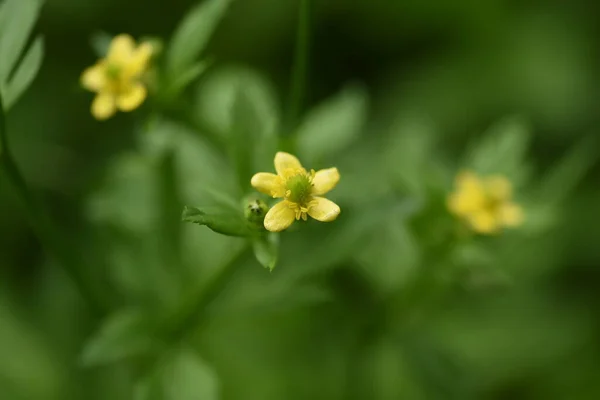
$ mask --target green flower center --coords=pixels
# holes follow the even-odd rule
[[[113,64],[107,66],[105,72],[107,78],[114,81],[120,79],[121,69],[120,67]]]
[[[287,191],[286,196],[289,201],[300,204],[304,204],[308,199],[310,197],[312,186],[311,180],[310,180],[308,175],[304,174],[299,174],[288,178],[286,185],[286,189]]]

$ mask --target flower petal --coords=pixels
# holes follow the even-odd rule
[[[340,209],[338,205],[332,201],[322,197],[314,197],[309,206],[308,213],[311,217],[319,221],[326,222],[330,222],[336,219],[340,213]]]
[[[109,118],[114,114],[116,110],[116,106],[114,97],[110,94],[106,93],[99,93],[95,98],[92,103],[91,110],[92,114],[96,119],[101,120],[105,120]]]
[[[477,176],[473,172],[469,171],[462,171],[456,176],[455,183],[456,187],[462,190],[473,190],[482,191],[482,186],[481,182]]]
[[[524,215],[523,211],[521,207],[513,203],[505,203],[500,209],[500,219],[504,225],[511,227],[515,227],[521,225],[524,219]]]
[[[277,175],[270,173],[256,173],[251,179],[251,185],[259,191],[268,195],[276,198],[280,197],[284,197],[285,193],[285,188],[282,181],[281,177]]]
[[[131,58],[133,54],[135,46],[135,41],[130,35],[126,34],[121,34],[114,37],[112,41],[106,58],[109,63],[117,65],[122,66],[127,64]]]
[[[146,98],[147,94],[146,88],[142,84],[138,83],[131,86],[130,89],[117,97],[117,105],[120,110],[126,112],[131,111],[135,109],[141,105]]]
[[[464,216],[471,213],[476,212],[484,207],[485,203],[485,197],[483,192],[469,189],[467,190],[463,190],[453,193],[448,196],[447,203],[448,209],[453,213],[459,216]]]
[[[283,230],[287,228],[292,224],[295,219],[296,213],[294,209],[290,207],[289,201],[283,200],[272,207],[268,212],[265,217],[264,221],[264,225],[266,229],[272,232],[278,232]]]
[[[284,176],[285,171],[291,169],[295,170],[302,169],[302,166],[299,160],[294,156],[288,153],[284,152],[277,152],[275,156],[274,162],[275,168],[277,172],[280,176]]]
[[[81,83],[83,87],[91,91],[97,92],[101,91],[104,87],[106,83],[106,67],[104,62],[100,62],[95,65],[84,70],[81,76]]]
[[[485,184],[487,190],[489,194],[494,200],[499,201],[506,201],[510,199],[512,195],[512,186],[509,180],[503,176],[497,175],[499,176],[492,176],[486,179]]]
[[[336,186],[340,179],[340,175],[337,168],[330,168],[328,169],[324,169],[317,172],[316,173],[313,179],[313,185],[312,194],[317,195],[321,195],[326,193],[333,189]]]
[[[480,211],[473,214],[468,217],[468,220],[472,227],[474,231],[484,234],[489,234],[493,233],[497,231],[499,227],[498,221],[493,213],[483,210],[485,211]]]
[[[125,67],[125,72],[126,76],[131,78],[139,76],[145,72],[147,68],[153,52],[152,44],[146,42],[139,45],[133,52],[130,59]]]

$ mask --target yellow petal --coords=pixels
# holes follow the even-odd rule
[[[97,92],[101,91],[104,87],[106,83],[106,76],[105,63],[100,62],[95,65],[86,69],[83,73],[81,77],[81,83],[83,87],[91,91]]]
[[[448,197],[447,204],[450,211],[457,215],[462,216],[476,212],[483,208],[485,204],[485,197],[483,193],[474,189],[472,190],[464,190],[453,193]]]
[[[290,203],[285,200],[283,200],[271,208],[266,215],[264,221],[264,225],[266,229],[272,232],[278,232],[283,230],[287,228],[292,224],[295,219],[296,213],[294,209],[290,207]]]
[[[513,203],[505,203],[500,209],[500,219],[505,226],[513,227],[521,225],[524,219],[524,215],[523,211],[521,207]]]
[[[332,221],[336,219],[340,213],[340,209],[338,205],[330,200],[322,197],[314,197],[309,206],[308,213],[311,217],[319,221],[326,222]]]
[[[285,193],[285,188],[282,181],[281,177],[277,175],[270,173],[257,173],[252,177],[251,181],[251,185],[259,191],[273,197],[284,197]]]
[[[473,173],[469,171],[461,171],[457,176],[455,182],[456,186],[461,190],[477,190],[479,191],[483,189],[480,181],[478,177]]]
[[[121,34],[114,37],[111,43],[107,56],[107,61],[111,64],[122,66],[126,65],[131,58],[133,54],[135,46],[135,41],[130,35],[126,34]]]
[[[505,201],[509,199],[512,195],[512,186],[510,182],[503,176],[492,176],[487,178],[485,182],[486,188],[489,194],[494,200],[499,201]]]
[[[302,169],[302,166],[299,160],[294,156],[288,153],[284,152],[278,152],[275,156],[274,162],[275,168],[277,172],[280,176],[284,176],[286,171],[287,170],[294,169],[292,170]]]
[[[493,214],[487,211],[481,211],[471,215],[468,219],[474,231],[484,234],[488,234],[493,233],[497,231],[499,227],[498,221]]]
[[[120,110],[125,112],[134,110],[142,104],[145,99],[147,95],[147,90],[142,84],[138,83],[133,85],[132,85],[130,89],[117,97],[117,105]]]
[[[115,113],[116,109],[115,99],[112,95],[105,93],[99,93],[93,101],[91,108],[92,115],[99,120],[104,120],[110,118]]]
[[[321,170],[315,173],[313,180],[313,185],[312,194],[317,195],[322,195],[328,192],[334,188],[340,180],[340,176],[339,172],[337,168],[331,168],[327,169]]]
[[[133,52],[131,57],[128,63],[125,67],[125,74],[129,77],[136,77],[144,73],[148,66],[149,62],[151,58],[153,49],[150,43],[142,43]]]

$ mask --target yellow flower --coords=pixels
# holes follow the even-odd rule
[[[141,80],[142,76],[146,71],[152,54],[152,46],[148,43],[143,43],[136,47],[134,39],[130,35],[122,34],[113,38],[107,56],[99,61],[93,66],[86,69],[81,76],[81,83],[87,89],[97,94],[91,106],[91,112],[96,119],[103,120],[110,118],[118,110],[126,112],[134,110],[142,104],[147,95],[147,90]]]
[[[504,227],[514,227],[520,225],[523,220],[523,212],[520,206],[512,202],[512,184],[503,176],[494,176],[479,178],[473,172],[461,172],[457,177],[455,184],[456,188],[455,192],[449,195],[447,204],[450,211],[467,222],[474,231],[483,234],[490,234],[498,232]]]
[[[278,152],[275,156],[274,163],[277,174],[260,172],[254,175],[251,180],[252,186],[261,192],[276,198],[283,198],[284,200],[278,203],[269,210],[264,219],[264,225],[267,230],[274,232],[278,232],[287,228],[296,220],[302,219],[307,221],[307,214],[318,221],[327,222],[335,220],[340,212],[339,206],[333,202],[321,196],[334,188],[338,182],[340,178],[337,168],[324,169],[317,172],[313,170],[307,172],[296,157],[284,152]]]

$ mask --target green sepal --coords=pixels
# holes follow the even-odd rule
[[[205,207],[199,208],[185,206],[183,212],[181,221],[194,223],[205,226],[217,233],[229,236],[242,237],[248,237],[258,235],[262,232],[266,232],[263,226],[247,220],[242,212],[238,212],[226,208],[214,207]]]

